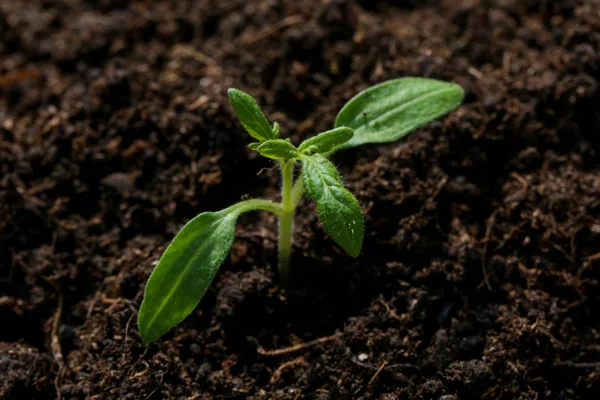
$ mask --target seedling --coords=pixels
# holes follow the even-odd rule
[[[278,269],[281,281],[286,282],[290,277],[290,259],[292,251],[293,218],[297,206],[304,193],[314,202],[325,230],[334,241],[352,257],[357,257],[361,250],[364,231],[363,215],[358,201],[344,186],[339,173],[328,157],[339,150],[371,143],[395,142],[420,126],[451,111],[460,104],[464,96],[462,88],[456,84],[421,78],[404,78],[385,82],[365,90],[350,100],[337,115],[334,129],[319,134],[296,146],[287,139],[281,139],[277,122],[271,126],[252,97],[238,89],[228,89],[229,99],[241,123],[249,134],[257,141],[248,146],[265,157],[277,160],[282,171],[282,186],[281,203],[260,199],[245,200],[220,211],[202,213],[187,223],[175,237],[162,256],[147,282],[144,298],[138,316],[138,324],[143,343],[147,345],[163,335],[189,315],[201,300],[231,248],[234,238],[236,220],[243,212],[261,210],[277,214],[279,218]],[[294,181],[297,164],[301,164],[301,170]]]

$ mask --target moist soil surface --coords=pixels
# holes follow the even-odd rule
[[[494,0],[430,1],[301,0],[229,1],[1,0],[0,15],[0,398],[5,399],[502,399],[600,399],[600,154],[600,5],[593,1]],[[346,183],[364,208],[366,231],[362,253],[356,260],[344,254],[323,231],[312,203],[302,202],[296,220],[292,285],[281,286],[276,271],[276,218],[264,212],[241,217],[233,249],[198,308],[179,326],[147,348],[142,345],[135,321],[146,281],[162,252],[182,225],[200,212],[222,209],[245,197],[278,198],[279,172],[273,163],[246,149],[249,141],[227,102],[226,89],[235,86],[252,94],[294,143],[331,127],[341,106],[357,92],[378,82],[404,76],[422,76],[458,82],[467,92],[463,106],[399,142],[344,151],[334,156]]]

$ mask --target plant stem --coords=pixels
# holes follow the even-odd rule
[[[272,212],[279,216],[278,268],[280,279],[286,285],[289,281],[291,272],[290,267],[291,261],[293,225],[293,220],[296,207],[303,194],[303,184],[301,178],[298,178],[294,184],[294,173],[295,159],[291,159],[281,163],[282,173],[282,199],[281,203],[276,203],[269,200],[257,199],[245,200],[230,207],[224,211],[237,213],[238,215],[253,210],[262,210]]]
[[[290,263],[292,247],[293,220],[295,209],[295,205],[292,200],[292,187],[295,158],[281,163],[282,173],[282,211],[279,215],[279,227],[278,270],[281,281],[285,283],[289,282],[290,274]]]
[[[280,215],[283,211],[281,204],[273,202],[269,200],[259,199],[250,199],[238,203],[223,211],[236,212],[240,214],[248,211],[257,210],[262,210],[272,212],[276,214]]]
[[[292,188],[291,200],[293,205],[294,209],[296,208],[303,194],[303,182],[301,177],[298,177]]]

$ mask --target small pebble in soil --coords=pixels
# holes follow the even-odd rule
[[[190,350],[193,355],[196,356],[200,354],[201,354],[202,350],[200,346],[196,343],[192,343],[190,346]]]

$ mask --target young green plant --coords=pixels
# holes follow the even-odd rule
[[[138,325],[143,343],[147,345],[163,335],[189,315],[201,300],[231,248],[234,238],[236,220],[241,214],[253,210],[262,210],[277,214],[279,219],[278,268],[281,281],[286,282],[290,277],[290,260],[292,252],[293,222],[296,207],[304,194],[314,202],[325,230],[333,240],[352,257],[358,257],[363,243],[364,223],[361,207],[351,192],[345,189],[339,173],[328,157],[337,151],[370,143],[383,143],[396,141],[422,125],[456,108],[462,101],[464,93],[461,87],[453,83],[421,78],[403,78],[385,82],[367,89],[352,98],[337,115],[334,128],[310,138],[296,146],[287,139],[281,139],[279,126],[276,122],[271,126],[253,98],[240,90],[228,89],[229,99],[242,125],[256,141],[248,147],[266,158],[275,159],[280,165],[282,177],[281,202],[259,199],[245,200],[220,211],[202,213],[187,223],[175,237],[162,256],[147,282],[144,298],[138,316]],[[297,163],[302,166],[298,177],[296,171]]]

